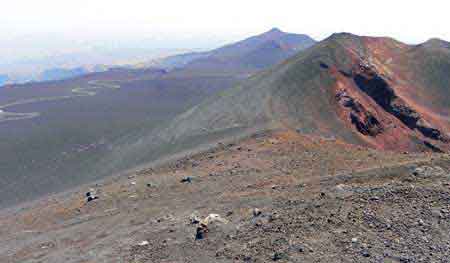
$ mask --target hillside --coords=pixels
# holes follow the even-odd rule
[[[9,210],[0,210],[0,262],[41,262],[56,263],[105,262],[197,262],[201,263],[220,262],[380,262],[447,262],[450,258],[450,198],[450,160],[448,155],[432,154],[407,154],[374,150],[311,136],[304,136],[292,131],[287,132],[261,133],[230,143],[217,144],[210,150],[179,159],[160,167],[155,167],[94,183]],[[87,192],[98,198],[88,202],[86,196]]]
[[[236,72],[243,71],[250,72],[263,69],[269,67],[278,63],[302,50],[303,50],[315,44],[315,40],[306,35],[286,33],[276,28],[269,31],[223,47],[210,51],[185,54],[169,57],[160,62],[159,66],[170,68],[176,68],[191,71],[201,70],[211,72]]]
[[[196,134],[200,136],[229,129],[245,129],[257,126],[264,128],[288,128],[297,130],[303,133],[310,133],[339,138],[346,141],[385,150],[412,151],[430,150],[437,151],[449,150],[449,138],[450,125],[448,115],[450,110],[448,84],[450,80],[450,50],[446,41],[432,40],[420,45],[412,46],[404,44],[389,38],[362,37],[345,33],[334,35],[272,69],[256,75],[232,89],[227,90],[195,107],[177,118],[168,129],[172,138],[182,138]]]
[[[170,153],[191,148],[201,141],[192,140],[185,144],[170,145],[159,139],[149,142],[151,147],[146,143],[140,143],[149,137],[156,135],[176,116],[196,105],[208,97],[218,92],[234,86],[247,75],[248,70],[235,67],[232,72],[222,69],[213,72],[206,68],[200,68],[193,70],[166,70],[155,68],[140,69],[112,68],[103,72],[92,73],[66,80],[16,85],[0,91],[0,156],[0,173],[4,175],[0,179],[0,207],[8,206],[99,179],[157,160]],[[254,49],[241,45],[224,47],[220,53],[234,57],[240,48],[246,51]],[[264,49],[263,58],[279,57],[278,49]],[[259,36],[239,43],[268,43]],[[264,62],[265,67],[272,66],[275,62],[270,59]],[[59,74],[72,73],[58,70],[52,78]],[[266,35],[266,39],[279,36]],[[33,171],[33,176],[28,176],[28,171]],[[289,36],[285,43],[292,43]]]
[[[150,132],[142,132],[126,138],[116,144],[113,151],[97,162],[103,169],[99,172],[123,170],[142,165],[154,160],[173,159],[186,153],[207,148],[212,144],[225,140],[232,141],[261,131],[272,130],[294,130],[300,133],[318,136],[381,150],[394,150],[400,152],[417,152],[426,151],[443,152],[449,149],[448,133],[449,129],[447,90],[448,66],[450,62],[445,46],[426,43],[415,46],[410,46],[389,38],[362,37],[346,33],[336,34],[274,67],[240,82],[233,88],[221,91],[176,117],[165,125]],[[433,74],[435,78],[430,78],[428,74]]]
[[[170,76],[159,70],[128,70],[115,69],[102,73],[96,73],[73,79],[53,82],[28,84],[0,90],[0,155],[0,190],[1,194],[0,207],[8,206],[71,187],[110,175],[119,170],[103,170],[97,161],[109,154],[112,148],[132,134],[149,133],[154,129],[218,91],[236,84],[236,79],[231,76],[218,77]],[[32,170],[33,176],[27,176]]]

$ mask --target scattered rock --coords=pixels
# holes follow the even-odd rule
[[[372,198],[371,196],[369,200],[372,201],[379,201],[379,197],[376,196],[372,196]]]
[[[262,213],[262,211],[260,209],[256,208],[254,208],[253,211],[253,216],[256,217],[260,216]]]
[[[274,260],[272,261],[287,260],[289,258],[287,254],[284,252],[275,252],[272,258]]]
[[[196,230],[196,234],[195,239],[197,240],[205,239],[210,230],[209,229],[209,225],[216,223],[228,224],[228,221],[217,214],[210,214],[198,223],[199,225]]]
[[[198,226],[196,230],[196,234],[195,238],[196,240],[200,240],[206,238],[206,236],[209,231],[207,227],[208,226],[199,225],[201,226]]]
[[[89,197],[85,200],[88,202],[90,202],[98,199],[98,196],[87,196]]]
[[[95,193],[95,190],[91,189],[90,191],[86,192],[85,197],[86,195],[86,202],[90,202],[95,200],[99,198]]]
[[[209,214],[207,217],[200,221],[200,224],[205,225],[209,225],[209,224],[218,222],[223,223],[227,223],[228,221],[220,216],[219,214]]]
[[[279,143],[279,140],[271,138],[269,140],[268,138],[268,143],[273,144],[274,145]]]
[[[193,213],[193,214],[190,215],[189,219],[191,224],[196,224],[200,223],[200,219],[201,220],[199,216]]]
[[[414,170],[412,174],[417,177],[426,178],[433,176],[441,176],[445,174],[445,170],[438,166],[430,167],[432,166],[421,166],[423,167],[418,167]]]
[[[182,183],[192,183],[193,179],[193,177],[189,176],[185,176],[187,177],[183,177],[181,180]]]
[[[425,224],[423,220],[421,219],[419,219],[418,222],[419,226],[423,226]]]
[[[51,242],[46,242],[42,244],[41,244],[40,248],[43,249],[48,249],[53,248],[57,245],[55,243]]]
[[[149,242],[146,240],[142,241],[137,244],[140,246],[144,246],[149,245]]]
[[[269,220],[268,218],[269,222],[270,222],[274,221],[280,218],[279,214],[278,213],[274,213],[270,215],[269,216]]]
[[[365,257],[370,257],[370,253],[366,250],[363,250],[361,253],[362,256]]]

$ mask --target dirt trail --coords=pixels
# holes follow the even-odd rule
[[[103,81],[92,80],[88,82],[88,87],[81,87],[75,88],[71,90],[72,94],[70,95],[50,97],[44,97],[28,99],[20,100],[6,104],[0,106],[0,122],[16,120],[30,119],[31,118],[37,117],[41,114],[38,112],[24,113],[10,112],[5,110],[10,107],[28,104],[36,103],[57,101],[62,100],[69,99],[77,97],[94,96],[96,95],[98,90],[103,89],[120,89],[120,85],[107,82]]]

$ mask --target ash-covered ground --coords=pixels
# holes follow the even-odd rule
[[[151,168],[117,178],[113,178],[0,212],[0,262],[273,262],[450,262],[450,157],[444,154],[382,152],[333,140],[300,135],[292,131],[280,131],[255,135],[235,143],[220,143],[211,150],[183,158],[159,167]],[[95,199],[88,202],[87,191]]]

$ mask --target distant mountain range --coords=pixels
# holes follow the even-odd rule
[[[40,74],[39,81],[46,81],[61,80],[75,77],[83,75],[88,73],[90,72],[86,69],[82,67],[79,67],[71,69],[57,68],[46,70],[42,73]]]
[[[314,45],[317,42],[307,35],[287,33],[275,28],[267,32],[211,51],[205,52],[191,53],[173,56],[161,60],[155,65],[166,68],[174,68],[192,70],[199,70],[213,72],[224,72],[251,71],[260,70],[276,64],[298,52]]]
[[[287,33],[275,28],[267,32],[211,51],[187,53],[168,57],[154,61],[147,66],[153,67],[160,67],[166,69],[184,70],[187,75],[193,72],[208,73],[245,73],[257,71],[271,66],[278,63],[300,51],[313,45],[316,41],[306,35]],[[14,78],[8,78],[8,81],[0,79],[0,85],[31,82],[51,81],[68,79],[95,72],[100,72],[106,70],[106,66],[98,66],[90,67],[78,66],[76,67],[54,67],[43,70],[41,73],[26,77]],[[73,61],[79,61],[75,58],[70,56],[65,56],[53,59],[61,63],[66,60]],[[142,66],[140,62],[136,67],[145,67],[146,63]],[[30,62],[32,65],[38,62]]]
[[[110,67],[100,65],[92,67],[82,67],[66,68],[62,68],[56,67],[45,70],[40,73],[33,76],[11,77],[5,74],[0,76],[0,87],[7,85],[12,88],[14,85],[23,84],[34,82],[38,82],[53,81],[69,79],[92,73],[98,72],[102,72],[108,69]]]
[[[206,52],[200,52],[188,53],[167,57],[150,64],[153,67],[157,67],[174,70],[181,70],[188,75],[194,72],[203,74],[208,73],[230,74],[255,72],[266,68],[276,64],[302,50],[314,45],[316,41],[306,35],[287,33],[275,28],[267,32],[253,37]],[[32,81],[36,82],[62,80],[69,79],[91,73],[100,72],[107,70],[108,66],[96,66],[94,67],[76,67],[70,68],[56,67],[45,70],[36,76],[26,81],[19,80],[18,83]],[[128,66],[123,69],[130,68],[134,68],[132,66]],[[15,83],[14,80],[9,79],[10,82]],[[2,85],[1,78],[0,85]],[[7,83],[5,79],[4,84]]]

